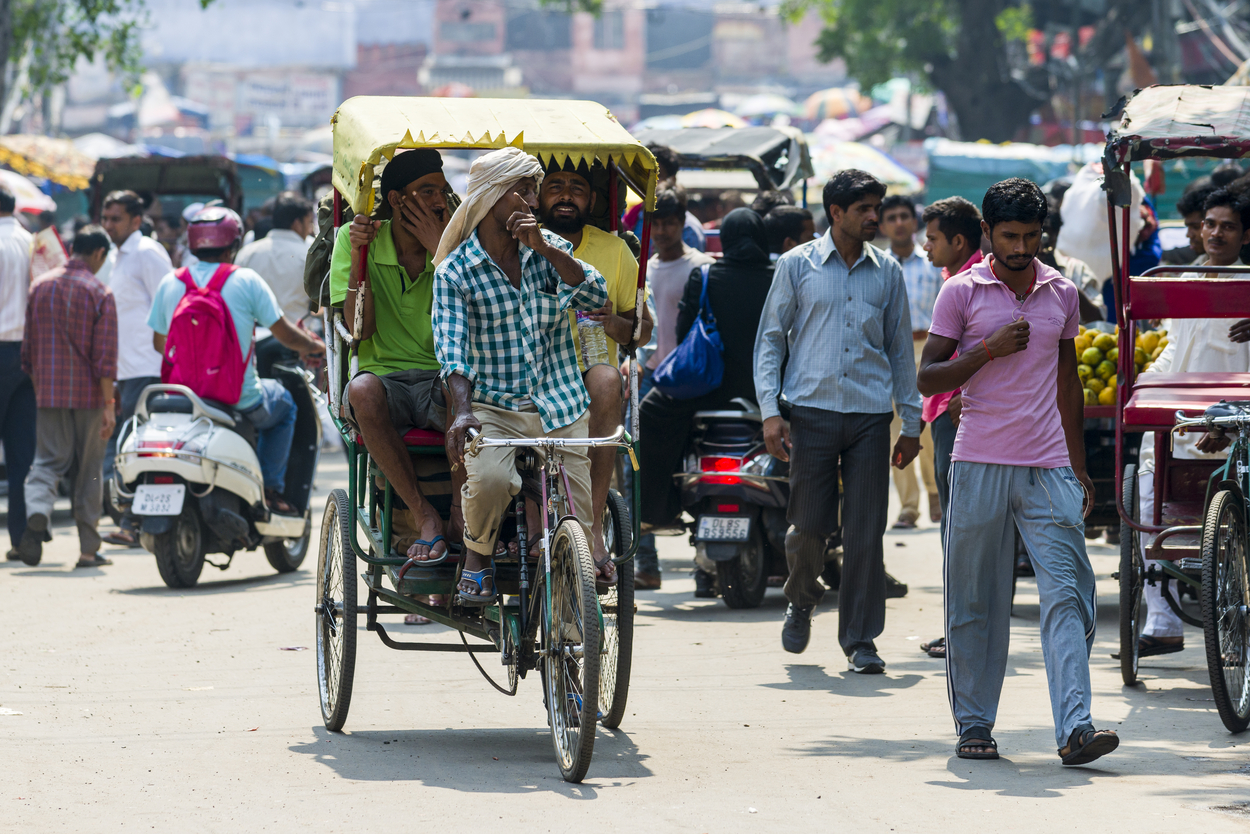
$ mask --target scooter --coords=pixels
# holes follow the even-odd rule
[[[320,450],[322,429],[316,405],[319,397],[312,374],[300,368],[277,365],[272,372],[296,400],[297,416],[283,496],[299,513],[289,516],[270,511],[264,499],[264,483],[256,451],[256,431],[249,421],[230,406],[201,398],[183,385],[150,385],[142,391],[133,418],[125,424],[119,438],[114,479],[107,484],[113,501],[139,535],[141,545],[155,556],[160,576],[171,589],[195,586],[206,561],[225,571],[237,551],[262,547],[270,564],[281,574],[298,569],[307,552],[311,530],[310,498]],[[224,553],[227,558],[222,565],[206,559],[209,553]]]
[[[788,572],[785,554],[786,512],[789,496],[789,465],[768,453],[764,444],[762,415],[754,404],[744,399],[735,399],[740,410],[701,411],[694,415],[690,446],[683,472],[677,474],[683,509],[695,519],[691,541],[696,550],[696,564],[715,575],[719,594],[730,609],[759,607],[771,576],[785,576]]]

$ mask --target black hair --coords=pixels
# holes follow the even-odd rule
[[[982,237],[981,222],[981,214],[974,204],[962,197],[956,196],[936,201],[925,208],[922,215],[922,221],[926,224],[937,219],[939,231],[952,243],[956,235],[962,235],[974,250],[979,249]]]
[[[112,205],[121,205],[128,215],[133,218],[141,215],[144,210],[144,203],[137,193],[129,190],[117,190],[109,193],[104,199],[103,207],[107,208]]]
[[[1226,206],[1239,216],[1243,231],[1250,227],[1250,203],[1230,189],[1224,188],[1218,188],[1209,194],[1203,206],[1203,211],[1208,212],[1213,208]]]
[[[1235,162],[1228,162],[1220,165],[1213,170],[1210,175],[1211,183],[1217,188],[1221,188],[1246,175],[1247,171]]]
[[[677,153],[671,148],[665,145],[653,142],[646,145],[647,149],[653,154],[660,168],[669,171],[674,177],[680,169],[679,159]]]
[[[991,230],[997,225],[1004,222],[1044,223],[1048,213],[1048,206],[1045,196],[1038,185],[1032,181],[1017,177],[1001,181],[991,186],[986,192],[982,205],[982,217]]]
[[[1202,177],[1191,182],[1185,189],[1176,206],[1177,212],[1183,217],[1196,213],[1200,213],[1204,211],[1206,200],[1217,188],[1209,177]]]
[[[656,194],[656,207],[652,215],[652,219],[662,219],[676,216],[684,218],[687,211],[687,198],[685,189],[679,186],[662,190]]]
[[[12,192],[6,188],[0,185],[0,213],[11,214],[15,211],[16,205],[16,199]]]
[[[272,216],[272,225],[274,229],[290,229],[293,224],[306,217],[313,212],[313,205],[300,195],[293,192],[284,192],[279,194],[274,204]]]
[[[916,207],[914,202],[909,198],[903,195],[896,194],[887,196],[883,200],[879,210],[882,218],[887,211],[900,207],[905,208],[909,211],[913,219],[917,218]]]
[[[101,226],[90,224],[76,230],[71,247],[72,253],[78,255],[87,255],[102,249],[108,250],[111,245],[109,237]]]
[[[868,195],[875,195],[884,198],[886,191],[886,186],[870,174],[859,169],[845,169],[834,174],[823,187],[822,200],[826,214],[832,226],[831,206],[836,205],[845,210]]]
[[[224,247],[206,247],[192,250],[192,254],[200,260],[216,262],[223,256],[240,245],[240,241],[236,240],[236,242]]]
[[[781,206],[794,206],[794,199],[792,194],[778,190],[766,190],[758,193],[749,207],[762,217],[766,217],[774,209]]]
[[[800,242],[804,221],[813,221],[813,214],[807,209],[791,205],[781,205],[772,209],[764,218],[765,227],[768,239],[769,251],[773,253],[781,253],[784,243],[787,238]]]

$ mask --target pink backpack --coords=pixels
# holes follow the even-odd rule
[[[240,398],[246,369],[251,358],[252,347],[242,359],[238,336],[230,310],[221,294],[221,289],[236,267],[231,264],[220,264],[206,287],[197,286],[188,268],[180,268],[174,275],[186,285],[186,292],[175,307],[166,341],[161,374],[161,383],[186,385],[200,397],[234,405]]]

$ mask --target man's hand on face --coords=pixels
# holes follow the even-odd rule
[[[921,448],[919,438],[915,437],[899,436],[891,456],[891,465],[901,470],[909,466],[918,455]]]
[[[1242,343],[1250,341],[1250,319],[1244,319],[1233,324],[1229,330],[1229,337],[1231,341],[1238,343]]]
[[[546,251],[547,244],[543,237],[540,226],[529,205],[520,195],[513,193],[511,197],[515,209],[506,222],[506,227],[515,239],[542,255]]]
[[[409,232],[420,242],[427,252],[434,253],[437,249],[442,235],[451,217],[445,212],[440,216],[430,209],[418,198],[408,195],[403,195],[400,206],[400,221]]]
[[[789,452],[791,446],[789,428],[781,416],[774,416],[766,419],[764,423],[764,434],[766,447],[770,455],[779,460],[785,462],[790,461]]]
[[[445,447],[448,458],[455,465],[463,464],[464,458],[465,444],[469,428],[481,432],[481,424],[471,411],[466,410],[458,413],[455,419],[445,435]]]
[[[1027,346],[1029,338],[1029,322],[1021,320],[1013,322],[998,329],[985,342],[993,358],[1000,358],[1024,350]]]
[[[354,217],[349,229],[349,240],[353,248],[370,245],[375,236],[382,222],[374,220],[365,215],[359,214]]]

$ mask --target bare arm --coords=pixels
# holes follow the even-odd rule
[[[1084,436],[1084,397],[1081,382],[1077,372],[1078,361],[1073,339],[1062,339],[1059,343],[1056,396],[1070,461],[1071,468],[1084,489],[1083,516],[1088,516],[1092,508],[1094,489],[1092,481],[1086,471]]]
[[[573,287],[579,286],[585,281],[586,275],[581,263],[570,254],[559,248],[551,245],[543,236],[538,221],[522,198],[514,193],[512,197],[518,208],[509,217],[506,227],[513,237],[550,262],[566,285]]]
[[[99,383],[103,401],[102,420],[100,435],[101,439],[108,439],[112,434],[116,421],[115,406],[114,383],[113,378],[100,378]]]
[[[610,300],[604,307],[587,315],[590,319],[602,322],[606,335],[627,350],[645,344],[649,341],[653,323],[649,310],[644,306],[643,323],[639,340],[635,343],[632,339],[636,310],[626,311],[620,314],[612,314],[613,306]]]
[[[156,351],[164,357],[166,339],[166,335],[160,333],[154,332],[153,337],[153,346]]]
[[[445,446],[448,457],[454,467],[464,462],[465,441],[468,430],[472,428],[480,432],[482,426],[472,412],[472,397],[473,383],[456,372],[445,378],[455,416],[445,435]]]
[[[324,353],[325,347],[321,340],[307,331],[291,323],[284,315],[269,327],[271,333],[284,346],[299,353],[301,357]]]
[[[1026,348],[1029,336],[1029,325],[1027,321],[1019,321],[1006,325],[995,332],[979,350],[971,350],[951,360],[958,346],[957,340],[930,333],[923,351],[917,376],[917,387],[923,396],[932,396],[961,388],[982,367],[990,361],[1010,355]]]
[[[351,267],[348,290],[344,300],[344,320],[350,331],[354,323],[359,284],[363,283],[364,287],[362,294],[364,304],[362,330],[360,336],[361,341],[369,339],[376,331],[376,324],[372,292],[366,275],[367,265],[362,263],[360,248],[355,239],[358,235],[357,226],[361,225],[359,215],[352,225],[350,233],[352,241]],[[366,226],[372,237],[373,226]],[[363,281],[360,280],[361,276],[365,276]]]

